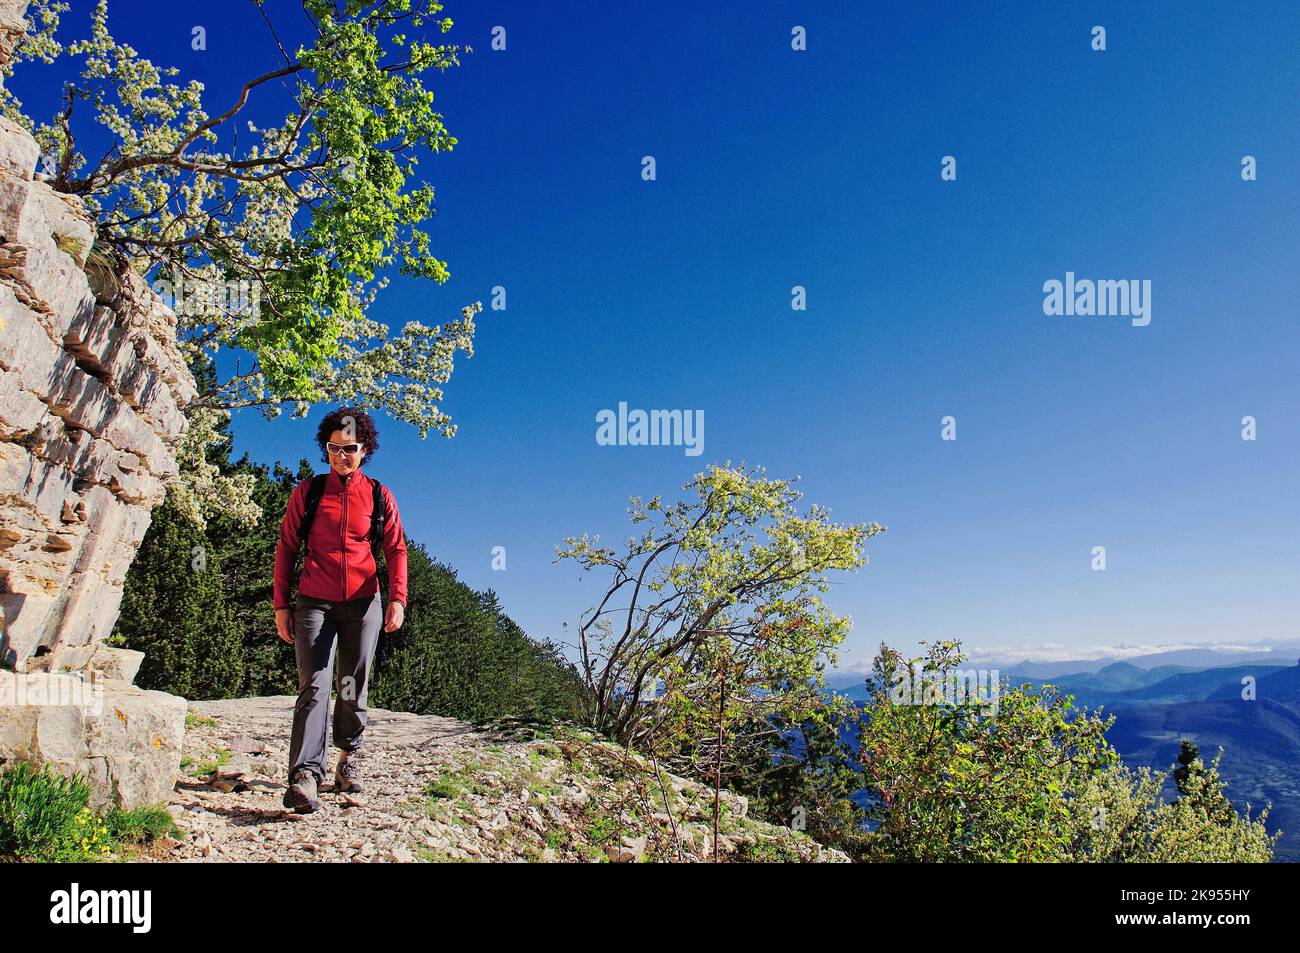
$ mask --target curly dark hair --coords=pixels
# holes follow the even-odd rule
[[[318,428],[317,439],[325,463],[330,461],[326,447],[332,433],[337,430],[348,431],[350,426],[357,442],[365,448],[367,461],[371,459],[379,448],[378,432],[373,420],[363,409],[354,407],[342,407],[325,415]]]

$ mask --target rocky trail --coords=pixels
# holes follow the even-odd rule
[[[578,861],[582,862],[705,861],[712,857],[712,792],[705,786],[656,771],[652,763],[572,727],[507,724],[479,727],[455,719],[372,709],[361,766],[367,789],[361,795],[333,791],[332,772],[338,752],[332,749],[319,812],[299,816],[283,809],[292,696],[190,703],[181,771],[168,807],[180,831],[140,860],[169,862],[303,862]],[[725,861],[844,862],[847,858],[794,831],[748,818],[746,799],[723,792],[720,851]]]

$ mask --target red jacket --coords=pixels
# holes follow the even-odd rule
[[[359,470],[345,479],[330,470],[310,531],[298,593],[322,600],[339,601],[372,596],[378,589],[378,575],[369,540],[373,502],[372,481]],[[300,542],[299,531],[311,478],[302,481],[291,494],[282,523],[276,553],[273,602],[276,609],[289,608],[293,573]],[[399,511],[387,486],[382,488],[388,514],[383,543],[388,575],[390,600],[407,604],[407,552]]]

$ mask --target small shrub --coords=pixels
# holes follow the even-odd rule
[[[161,805],[127,810],[115,809],[108,812],[105,819],[110,837],[117,846],[142,846],[178,832],[170,814]]]
[[[143,846],[175,831],[174,821],[162,806],[128,809],[113,808],[102,814],[89,807],[91,792],[89,784],[80,776],[64,777],[46,765],[38,769],[26,761],[0,768],[0,862],[95,862],[108,859],[123,848]]]
[[[66,778],[51,770],[48,765],[38,770],[25,761],[0,770],[0,858],[10,861],[71,862],[93,860],[111,851],[110,835],[101,818],[88,807],[91,789],[81,777]]]

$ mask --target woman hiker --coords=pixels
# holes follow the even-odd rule
[[[318,427],[317,440],[330,470],[300,483],[291,494],[281,526],[275,564],[274,603],[278,636],[295,648],[299,691],[294,709],[285,807],[304,814],[319,809],[318,791],[326,772],[327,721],[334,642],[338,641],[337,694],[333,717],[333,742],[341,751],[335,775],[335,791],[362,791],[356,756],[367,722],[367,680],[381,629],[381,580],[373,548],[382,548],[389,581],[389,600],[382,621],[385,633],[402,627],[407,596],[407,554],[399,512],[390,490],[360,472],[363,461],[372,457],[380,445],[373,420],[361,409],[343,408],[328,414]],[[298,557],[305,550],[298,577]]]

